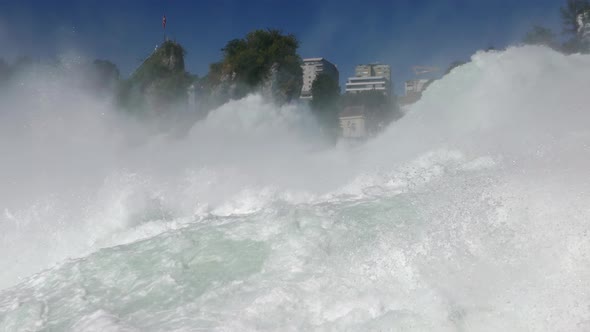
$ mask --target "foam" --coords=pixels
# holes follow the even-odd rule
[[[10,197],[15,186],[0,190],[1,198],[7,198],[2,217],[2,252],[0,268],[0,327],[24,326],[97,328],[152,330],[352,330],[583,331],[588,329],[590,292],[585,282],[590,279],[589,205],[590,135],[586,93],[590,87],[590,57],[580,55],[566,56],[542,47],[522,47],[473,55],[472,61],[431,85],[419,102],[380,136],[361,147],[325,149],[311,133],[314,125],[305,106],[290,105],[279,108],[254,95],[225,104],[192,129],[184,141],[160,137],[130,148],[117,139],[100,148],[86,172],[78,175],[64,163],[43,175],[28,181],[17,196]],[[53,144],[64,142],[59,130],[49,130],[51,140],[33,140],[36,151],[52,151],[52,160],[71,160],[69,153],[109,135],[109,121],[99,125],[89,120],[94,139],[68,144],[65,153]],[[47,156],[23,152],[1,169],[4,176],[28,160],[44,161]],[[13,150],[26,147],[25,140],[14,140]]]

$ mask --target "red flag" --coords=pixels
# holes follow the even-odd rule
[[[166,27],[167,20],[165,14],[162,19],[162,26],[164,30]]]

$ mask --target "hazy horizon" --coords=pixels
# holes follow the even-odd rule
[[[458,60],[467,61],[475,51],[492,46],[500,49],[519,42],[533,25],[548,26],[561,38],[559,7],[563,4],[551,0],[533,1],[473,1],[458,0],[442,3],[438,1],[376,1],[364,2],[314,1],[292,2],[259,0],[246,2],[229,0],[193,2],[173,0],[128,1],[84,1],[62,0],[46,1],[25,0],[0,3],[0,41],[4,47],[0,48],[0,56],[10,60],[20,55],[26,55],[36,59],[53,59],[72,52],[84,57],[110,60],[118,66],[124,76],[130,74],[164,37],[161,24],[163,14],[167,17],[167,35],[181,43],[187,50],[186,66],[189,72],[202,76],[207,73],[209,64],[220,59],[220,50],[229,40],[242,37],[250,30],[272,28],[295,34],[301,43],[299,54],[303,57],[324,57],[337,65],[340,71],[341,85],[354,73],[354,66],[361,63],[378,62],[390,64],[397,94],[402,94],[404,81],[416,78],[412,71],[413,66],[437,66],[441,70],[436,77],[443,73],[451,62]]]

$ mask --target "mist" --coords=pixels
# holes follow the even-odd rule
[[[337,186],[336,173],[328,169],[334,164],[329,146],[307,106],[295,104],[280,107],[258,95],[252,95],[238,101],[232,101],[211,112],[204,121],[194,123],[185,135],[176,135],[173,129],[160,130],[161,119],[133,115],[118,108],[113,94],[98,93],[88,83],[93,81],[81,67],[70,62],[60,66],[38,64],[16,75],[2,91],[0,102],[0,144],[4,158],[0,170],[2,186],[0,193],[3,211],[2,285],[10,284],[27,275],[65,259],[83,255],[102,246],[117,244],[109,239],[113,234],[139,223],[135,214],[142,214],[144,208],[154,209],[170,218],[180,215],[192,221],[227,203],[227,199],[246,190],[298,188],[321,192]],[[185,190],[191,195],[184,198],[176,196]],[[326,177],[311,177],[317,171]],[[185,112],[181,110],[168,110],[171,114]],[[175,211],[173,215],[167,216],[168,210]],[[20,257],[15,265],[14,256]]]
[[[142,331],[147,330],[357,330],[524,331],[585,331],[590,318],[586,280],[590,280],[589,241],[590,135],[586,93],[590,87],[590,56],[565,55],[545,47],[527,46],[474,54],[469,62],[432,84],[406,115],[365,144],[329,143],[307,105],[295,102],[280,106],[255,93],[212,109],[203,120],[186,123],[182,135],[158,128],[159,123],[119,110],[114,94],[93,89],[76,53],[59,66],[39,64],[16,75],[0,91],[0,328],[8,330],[29,329]]]

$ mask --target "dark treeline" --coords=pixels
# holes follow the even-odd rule
[[[385,94],[381,91],[371,90],[353,93],[340,94],[340,88],[337,82],[329,76],[324,74],[319,74],[312,84],[312,99],[310,103],[311,110],[316,116],[322,126],[333,136],[337,135],[340,129],[339,115],[349,109],[356,108],[360,108],[366,118],[367,130],[370,133],[377,133],[392,121],[401,117],[400,109],[397,103],[397,98],[392,94]]]
[[[560,8],[560,12],[562,21],[562,29],[561,33],[565,39],[562,43],[559,40],[558,35],[548,28],[538,25],[533,27],[524,37],[522,41],[524,44],[535,45],[542,45],[547,46],[559,51],[567,54],[578,53],[586,53],[590,52],[590,42],[583,32],[589,32],[584,29],[584,25],[590,25],[590,0],[566,0],[564,5]]]
[[[211,110],[231,100],[239,99],[251,93],[260,93],[268,100],[279,105],[298,100],[303,83],[302,60],[298,52],[299,42],[295,36],[271,29],[251,31],[242,38],[230,40],[221,50],[221,60],[211,64],[207,75],[200,77],[186,72],[184,60],[186,52],[178,42],[167,40],[149,55],[127,79],[121,78],[119,70],[115,64],[107,60],[100,59],[76,66],[75,71],[82,74],[82,85],[95,92],[113,95],[117,108],[145,120],[165,123],[160,129],[178,129],[179,122],[185,126],[204,117]],[[371,122],[381,127],[398,116],[395,97],[387,97],[380,92],[370,91],[353,95],[341,95],[338,83],[328,76],[320,74],[313,84],[313,98],[310,103],[310,108],[327,134],[335,138],[339,133],[339,113],[348,106],[360,106],[366,109]],[[34,68],[36,63],[24,57],[10,64],[0,59],[0,82],[6,82],[23,70]],[[72,68],[57,62],[49,65],[55,68]]]
[[[243,38],[229,41],[222,50],[223,58],[218,62],[211,64],[209,74],[204,78],[202,87],[213,94],[224,99],[238,99],[258,90],[266,94],[279,104],[288,102],[298,97],[302,86],[302,79],[301,58],[298,54],[299,42],[294,35],[288,34],[286,35],[277,30],[270,29],[268,30],[257,30],[249,33]]]
[[[84,64],[78,64],[74,69],[83,74],[81,84],[95,92],[113,96],[118,108],[142,118],[179,121],[185,125],[203,118],[211,110],[229,101],[241,98],[252,93],[260,93],[279,106],[299,98],[303,82],[302,71],[302,59],[298,53],[299,42],[294,35],[272,29],[252,31],[241,38],[229,40],[221,50],[221,59],[210,65],[208,73],[201,78],[186,71],[184,60],[186,52],[178,42],[167,40],[148,56],[128,78],[121,78],[117,65],[107,60],[100,59]],[[341,94],[339,83],[327,75],[319,74],[312,85],[312,97],[310,108],[326,132],[335,138],[339,131],[339,115],[348,109],[361,107],[367,119],[369,132],[376,132],[400,116],[396,95],[370,91],[353,94]],[[523,44],[544,45],[567,54],[590,51],[590,47],[586,33],[590,33],[590,0],[566,0],[560,11],[563,27],[563,41],[559,41],[558,34],[543,26],[535,26],[523,37]],[[27,57],[19,57],[12,64],[0,59],[0,87],[26,70],[35,66],[36,62]],[[454,61],[445,74],[466,62]],[[62,63],[57,62],[48,65],[58,68],[66,68]],[[494,47],[489,47],[487,51],[493,51]]]

